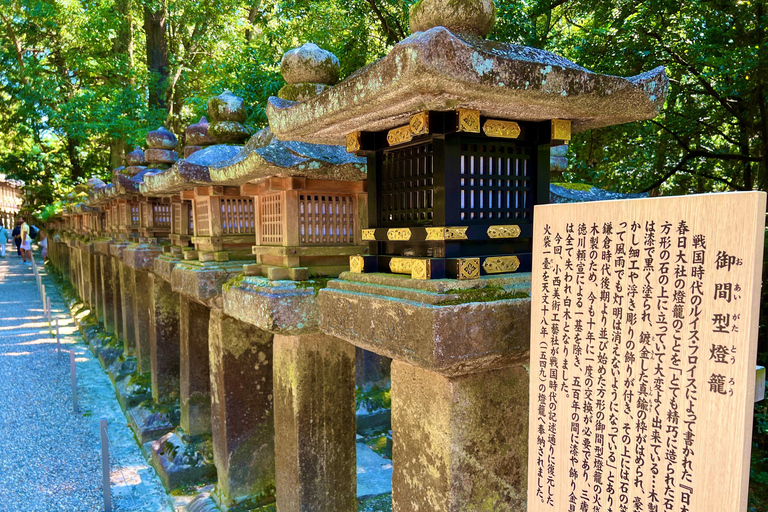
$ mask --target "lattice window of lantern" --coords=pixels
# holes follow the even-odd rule
[[[209,205],[207,201],[199,200],[195,202],[195,210],[198,230],[197,231],[197,235],[202,236],[206,236],[211,235],[209,219]]]
[[[186,211],[187,216],[188,228],[188,233],[194,233],[194,217],[193,212],[191,207],[184,209],[182,209],[182,212]]]
[[[460,204],[462,221],[482,223],[489,221],[520,219],[530,220],[532,216],[532,173],[530,149],[510,143],[461,142],[461,195]]]
[[[428,142],[399,149],[386,150],[382,156],[380,178],[380,226],[404,226],[431,225],[433,220],[434,192],[433,145]]]
[[[171,205],[169,204],[154,204],[153,207],[154,226],[162,228],[170,228],[171,224],[171,211],[170,213]]]
[[[313,194],[299,194],[299,222],[300,244],[305,245],[331,245],[354,244],[355,222],[355,198],[349,195]]]
[[[131,212],[131,216],[130,220],[131,226],[140,226],[140,212],[139,203],[130,205]]]
[[[255,212],[252,198],[221,198],[220,202],[221,210],[222,234],[255,234]]]
[[[282,203],[283,193],[264,195],[260,197],[260,216],[261,238],[263,244],[281,244],[283,241],[283,208]]]
[[[120,225],[123,226],[128,226],[129,224],[129,218],[128,205],[124,204],[120,204],[122,205],[119,205],[120,213]]]
[[[173,234],[181,234],[182,204],[172,204],[172,225],[171,230]]]

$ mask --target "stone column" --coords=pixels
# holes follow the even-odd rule
[[[127,357],[136,355],[136,348],[134,302],[135,276],[135,271],[131,268],[121,262],[118,262],[120,277],[122,316],[124,347],[124,352]]]
[[[101,274],[100,278],[101,286],[102,308],[103,319],[102,320],[105,331],[112,333],[116,333],[115,322],[115,310],[114,301],[115,297],[113,273],[110,256],[103,255],[99,255],[100,260]]]
[[[150,339],[151,323],[150,319],[151,313],[151,305],[153,290],[152,284],[149,272],[141,270],[132,271],[134,279],[133,292],[133,309],[134,325],[135,347],[137,362],[137,370],[139,374],[151,372],[151,352]]]
[[[78,250],[79,254],[80,262],[81,288],[81,299],[90,306],[92,306],[90,291],[91,279],[91,262],[89,253],[87,251],[87,247],[81,245]]]
[[[342,340],[322,334],[311,334],[296,336],[274,335],[275,450],[276,462],[277,501],[281,512],[355,512],[357,508],[356,494],[355,361],[355,347]]]
[[[152,291],[150,310],[152,314],[150,318],[150,347],[152,392],[153,400],[157,403],[161,403],[175,394],[179,388],[180,362],[179,307],[179,295],[172,291],[170,283],[150,273],[149,277]]]
[[[110,276],[111,278],[113,296],[112,305],[113,309],[114,329],[112,332],[119,338],[124,338],[124,326],[122,302],[122,290],[120,270],[120,261],[116,258],[110,256],[108,257],[111,270]]]
[[[104,321],[104,307],[102,294],[101,277],[102,273],[101,258],[100,254],[93,253],[89,255],[91,263],[91,303],[97,315],[98,319],[102,322]]]
[[[273,378],[272,355],[272,334],[225,315],[220,310],[212,310],[210,317],[209,340],[211,372],[212,426],[214,460],[219,478],[214,496],[221,506],[229,508],[247,500],[252,507],[274,502],[275,484],[275,452],[272,384]]]
[[[393,474],[393,512],[428,510],[432,512],[447,512],[457,510],[486,510],[491,503],[493,510],[526,511],[528,415],[528,372],[521,366],[513,367],[454,377],[448,377],[401,361],[393,361],[391,366],[392,386]]]
[[[180,424],[181,428],[187,435],[194,436],[206,435],[211,433],[211,405],[209,363],[209,323],[210,309],[191,300],[186,295],[180,295],[179,323],[180,343],[180,407],[181,411]]]

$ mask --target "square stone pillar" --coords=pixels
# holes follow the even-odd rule
[[[150,342],[151,378],[153,400],[157,403],[162,403],[174,396],[178,396],[180,373],[179,297],[179,295],[171,290],[170,283],[150,273],[149,277],[152,291],[150,309],[150,330],[149,334]]]
[[[273,380],[272,349],[272,334],[225,315],[219,310],[212,310],[210,317],[209,340],[210,349],[213,451],[218,477],[214,498],[225,509],[247,504],[252,507],[274,502],[275,486],[275,450],[272,384]]]
[[[122,302],[122,290],[120,270],[121,263],[118,259],[110,256],[108,257],[111,270],[110,276],[112,287],[112,300],[114,327],[113,333],[119,338],[124,338],[124,326]]]
[[[124,350],[126,357],[135,356],[136,352],[135,320],[134,305],[135,275],[135,271],[131,268],[119,261],[121,298]]]
[[[198,303],[191,300],[186,295],[180,295],[179,321],[180,343],[180,425],[185,434],[192,436],[206,435],[211,433],[211,394],[210,389],[211,379],[209,371],[209,323],[210,309]]]
[[[102,295],[101,276],[102,272],[101,263],[101,256],[98,254],[90,254],[89,257],[91,264],[91,303],[99,320],[103,323],[104,317],[104,308]]]
[[[116,333],[115,320],[115,307],[114,303],[115,297],[115,285],[113,277],[113,271],[111,261],[111,257],[103,254],[98,256],[100,260],[101,273],[100,278],[102,305],[102,322],[105,330],[109,333]]]
[[[276,486],[277,504],[281,512],[356,512],[356,436],[355,413],[355,347],[337,338],[321,334],[310,334],[295,336],[274,335],[274,365]]]
[[[84,247],[82,246],[78,249],[80,261],[81,291],[81,299],[90,306],[92,305],[90,292],[91,284],[91,273],[90,256]]]
[[[151,313],[151,305],[153,290],[149,272],[141,270],[133,270],[134,281],[133,292],[133,307],[135,347],[137,362],[137,370],[139,374],[150,373],[151,369],[151,350],[150,339],[151,323],[150,319]]]
[[[393,469],[393,512],[409,512],[417,510],[440,512],[492,510],[526,512],[528,416],[528,374],[524,367],[518,366],[453,377],[448,377],[401,361],[393,361],[391,367],[392,389]]]

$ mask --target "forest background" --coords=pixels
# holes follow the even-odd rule
[[[205,115],[207,99],[229,89],[246,100],[249,126],[257,129],[266,126],[265,103],[283,84],[278,65],[285,51],[311,41],[339,56],[343,77],[385,55],[392,46],[408,36],[408,10],[413,0],[0,0],[0,173],[25,182],[27,209],[38,212],[92,176],[110,181],[112,169],[122,165],[125,152],[143,143],[146,132],[164,124],[183,141],[183,129]],[[496,0],[498,23],[489,38],[540,48],[560,54],[593,71],[629,77],[665,65],[672,86],[660,115],[653,120],[585,132],[574,137],[569,150],[569,169],[563,179],[621,192],[651,191],[666,195],[732,190],[768,190],[768,0]],[[756,405],[752,484],[753,510],[768,511],[768,404]],[[768,364],[768,294],[764,285],[759,363]]]

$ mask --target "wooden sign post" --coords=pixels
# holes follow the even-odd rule
[[[695,196],[536,206],[533,249],[528,511],[533,512],[745,512],[747,505],[761,272],[767,194],[759,191]]]

